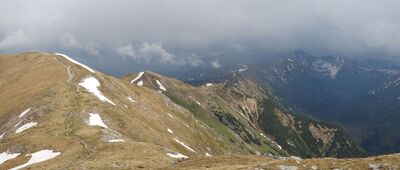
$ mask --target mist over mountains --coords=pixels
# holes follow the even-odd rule
[[[243,0],[196,1],[192,0],[128,0],[110,1],[80,0],[38,1],[4,0],[0,7],[0,169],[223,169],[273,169],[286,170],[309,169],[398,169],[400,160],[400,53],[398,45],[400,41],[400,1],[346,0],[326,1],[299,0],[295,1]]]
[[[99,2],[90,0],[82,1],[59,1],[55,2],[44,0],[37,2],[14,1],[4,1],[0,9],[2,18],[0,22],[0,53],[14,53],[24,51],[51,51],[62,52],[73,55],[91,66],[114,75],[122,76],[132,71],[149,70],[165,70],[169,67],[194,67],[204,65],[210,65],[214,62],[228,63],[232,60],[248,61],[271,57],[297,49],[301,49],[317,56],[329,55],[353,57],[382,58],[397,59],[400,53],[397,47],[400,39],[398,1],[379,2],[375,1],[351,1],[319,2],[304,0],[294,2],[290,1],[242,1],[238,0],[210,1],[195,2],[191,1],[184,2],[177,0],[162,2],[156,0],[144,1],[137,0],[131,1],[124,0],[117,2]]]

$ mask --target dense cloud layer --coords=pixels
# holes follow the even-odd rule
[[[334,1],[322,0],[286,0],[282,1],[266,0],[167,0],[126,0],[110,1],[84,0],[37,0],[33,1],[13,0],[5,0],[0,7],[0,53],[33,50],[46,50],[78,53],[82,56],[124,59],[138,63],[146,63],[157,62],[167,64],[175,64],[196,66],[205,64],[220,67],[220,63],[232,54],[238,54],[244,57],[255,52],[261,54],[265,52],[269,53],[289,51],[295,49],[302,49],[316,55],[375,56],[396,58],[400,56],[400,9],[400,1],[392,0],[383,1],[369,0],[338,0]]]

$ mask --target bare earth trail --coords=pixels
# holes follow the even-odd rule
[[[72,102],[73,110],[70,111],[67,116],[65,120],[66,131],[65,134],[66,136],[75,138],[81,144],[84,149],[86,153],[85,155],[80,157],[80,159],[76,160],[75,160],[67,165],[58,169],[69,169],[73,166],[78,165],[84,161],[90,158],[92,154],[96,153],[95,152],[83,138],[75,134],[74,134],[73,130],[74,118],[75,113],[79,113],[78,105],[76,100],[78,97],[79,93],[79,89],[78,85],[74,85],[74,84],[70,82],[74,79],[74,74],[72,70],[70,65],[67,65],[59,61],[58,61],[57,57],[53,57],[57,63],[61,64],[66,68],[66,72],[68,76],[67,84],[67,88],[71,91],[75,92],[71,98],[72,98]],[[45,55],[49,55],[46,52]]]

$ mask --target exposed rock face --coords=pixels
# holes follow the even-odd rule
[[[337,129],[332,129],[325,127],[322,126],[318,124],[319,125],[315,125],[311,123],[309,125],[309,129],[314,138],[318,139],[322,141],[324,145],[331,143]]]

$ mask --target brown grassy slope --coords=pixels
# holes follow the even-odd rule
[[[258,129],[256,124],[249,119],[248,115],[244,115],[240,108],[242,106],[255,110],[256,105],[254,101],[236,97],[227,92],[224,86],[220,84],[214,84],[210,86],[195,87],[184,83],[178,80],[157,74],[152,72],[146,71],[141,78],[131,84],[135,85],[142,80],[144,86],[159,91],[170,97],[179,98],[184,101],[195,111],[201,112],[201,115],[205,115],[214,121],[204,123],[208,124],[218,124],[217,126],[227,131],[220,131],[220,134],[229,138],[229,142],[234,143],[246,151],[252,153],[257,154],[271,153],[277,155],[286,155],[285,151],[280,150],[273,142],[261,135],[262,131]],[[226,115],[230,121],[234,119],[235,122],[229,122],[229,125],[221,123],[218,119],[220,119],[214,114]],[[140,74],[130,74],[123,78],[126,82],[130,82]],[[156,82],[158,80],[167,90],[166,92],[162,91]],[[259,141],[261,143],[253,142],[249,137]]]
[[[0,56],[0,98],[1,102],[0,113],[0,134],[5,133],[4,139],[0,139],[0,152],[8,151],[22,153],[18,157],[0,165],[0,169],[19,165],[28,161],[24,155],[44,149],[51,149],[61,153],[57,158],[30,166],[35,169],[72,168],[89,168],[93,169],[108,168],[128,169],[132,167],[166,167],[177,160],[169,157],[165,153],[178,152],[191,157],[204,157],[206,152],[215,155],[233,153],[242,153],[243,151],[195,118],[189,111],[173,103],[167,97],[152,89],[136,86],[99,72],[93,73],[61,57],[51,53],[38,53],[34,52]],[[99,88],[102,94],[114,102],[115,106],[101,100],[77,84],[89,77],[95,77],[101,84]],[[89,113],[98,113],[109,129],[87,125]],[[28,122],[37,122],[38,125],[18,134],[14,132],[17,128]],[[106,140],[117,137],[124,139],[126,142],[110,143]],[[29,107],[33,109],[26,116],[19,118],[19,114]],[[174,140],[179,140],[196,151],[192,152]],[[168,128],[172,130],[173,134],[167,132]],[[130,101],[128,97],[133,98],[135,102]]]

